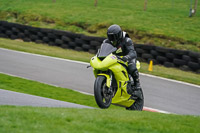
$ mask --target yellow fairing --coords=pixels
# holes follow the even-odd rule
[[[108,56],[102,61],[98,58],[95,56],[91,59],[90,63],[93,68],[99,70],[105,71],[108,70],[109,67],[114,64],[117,63],[117,59],[116,56],[115,56],[112,54],[111,54]]]
[[[109,75],[102,73],[97,74],[99,70],[104,71],[108,70],[108,69],[112,71],[114,75],[117,82],[118,88],[118,89],[115,95],[112,99],[112,103],[118,105],[122,106],[129,107],[134,103],[134,100],[130,99],[129,101],[130,96],[132,96],[127,93],[126,85],[127,87],[127,81],[129,81],[129,79],[127,71],[122,65],[117,62],[119,62],[117,58],[112,54],[111,54],[108,56],[102,61],[98,58],[96,56],[91,59],[90,63],[91,65],[94,69],[94,71],[93,71],[96,78],[98,75],[102,75],[106,77],[107,78],[107,82],[106,83],[107,87],[111,87],[110,86],[111,79]]]
[[[112,103],[115,104],[127,107],[130,107],[134,102],[134,100],[130,99],[129,101],[129,99],[131,95],[130,96],[127,92],[127,81],[129,81],[129,79],[127,71],[123,66],[118,63],[116,63],[116,64],[110,67],[109,69],[113,72],[118,85],[118,89],[115,95],[112,99]]]

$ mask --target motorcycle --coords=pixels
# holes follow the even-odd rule
[[[117,51],[117,48],[113,47],[112,45],[107,43],[103,43],[95,56],[91,58],[90,62],[90,66],[93,67],[93,72],[95,77],[96,77],[94,85],[94,94],[96,102],[99,107],[103,109],[108,108],[111,104],[120,106],[124,107],[129,110],[143,110],[144,100],[142,89],[141,91],[142,95],[142,98],[139,98],[135,99],[131,97],[132,92],[133,94],[134,86],[134,82],[130,74],[129,75],[127,69],[128,63],[123,61],[122,61],[120,56],[117,56],[113,53]],[[140,65],[139,61],[137,61],[136,65],[137,69],[140,69]]]

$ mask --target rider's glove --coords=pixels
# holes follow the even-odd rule
[[[123,56],[122,59],[122,61],[127,62],[129,58],[128,57],[130,56]]]

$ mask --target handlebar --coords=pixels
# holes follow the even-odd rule
[[[115,55],[117,58],[118,59],[121,61],[126,62],[119,56]]]
[[[120,56],[114,55],[118,58],[116,59],[122,60],[122,58]]]

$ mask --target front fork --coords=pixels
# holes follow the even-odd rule
[[[112,72],[110,75],[110,87],[108,89],[108,94],[111,95],[113,94],[112,83],[113,78],[112,77]]]
[[[114,94],[113,93],[112,84],[113,77],[112,72],[109,72],[109,74],[102,73],[96,75],[98,76],[101,75],[101,76],[105,76],[106,78],[106,85],[108,89],[107,93],[110,95]]]

